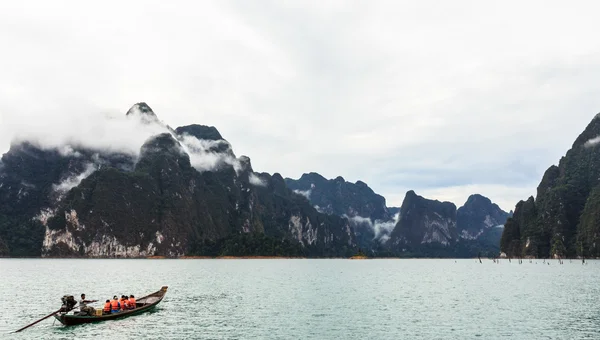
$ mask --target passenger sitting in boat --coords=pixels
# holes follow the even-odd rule
[[[134,295],[130,295],[129,299],[128,303],[129,301],[129,309],[135,309],[136,307],[136,301],[134,297]]]
[[[93,307],[87,306],[87,303],[97,302],[99,300],[86,300],[85,298],[85,294],[81,294],[81,300],[79,301],[80,311],[80,315],[93,315],[94,313],[94,309]]]
[[[111,310],[111,304],[110,300],[106,300],[103,310],[103,314],[110,314]]]
[[[121,306],[118,300],[118,297],[115,295],[111,301],[111,313],[115,313],[120,312]]]
[[[128,301],[125,295],[122,295],[120,301],[121,306],[121,310],[127,310],[128,308]]]

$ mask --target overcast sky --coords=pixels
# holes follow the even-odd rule
[[[216,126],[238,154],[250,156],[255,172],[279,172],[285,177],[297,178],[306,172],[318,172],[330,179],[341,175],[348,181],[362,180],[387,198],[388,206],[400,205],[407,190],[414,189],[417,194],[462,205],[470,193],[483,193],[507,211],[519,200],[534,194],[545,168],[557,162],[596,113],[600,111],[600,27],[598,2],[530,1],[485,2],[481,1],[130,1],[3,1],[0,5],[0,151],[7,151],[12,138],[35,125],[52,127],[35,133],[58,134],[80,128],[88,114],[125,112],[134,102],[146,101],[163,121],[174,127],[194,123]]]

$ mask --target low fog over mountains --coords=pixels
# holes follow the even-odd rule
[[[350,183],[339,177],[329,180],[316,173],[309,173],[296,180],[254,171],[249,157],[236,156],[230,143],[213,126],[191,125],[173,128],[161,121],[146,103],[138,103],[121,116],[84,115],[68,125],[52,125],[44,130],[34,123],[31,130],[20,133],[0,162],[0,254],[12,256],[118,257],[205,255],[349,256],[361,249],[373,256],[475,256],[480,252],[497,254],[501,227],[509,215],[485,197],[474,195],[458,210],[453,203],[428,200],[409,190],[400,208],[387,207],[385,198],[375,193],[363,182]]]

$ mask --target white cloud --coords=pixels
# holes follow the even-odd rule
[[[393,217],[393,219],[389,221],[384,221],[376,220],[373,227],[375,234],[374,238],[379,240],[384,244],[389,238],[390,233],[392,232],[399,220],[400,213],[396,213]]]
[[[249,181],[252,185],[265,187],[267,184],[267,182],[254,173],[250,173],[249,176]]]
[[[77,186],[81,183],[81,181],[90,176],[93,172],[97,170],[97,165],[91,163],[86,165],[84,171],[78,174],[73,174],[65,179],[61,182],[57,184],[53,184],[53,190],[58,193],[60,197],[64,196],[68,191]]]
[[[227,165],[233,166],[237,174],[242,170],[242,166],[239,160],[234,155],[228,142],[221,140],[209,140],[199,139],[185,133],[181,138],[183,150],[189,155],[191,165],[200,172],[207,171],[215,171]],[[222,145],[228,146],[225,152],[217,151]]]
[[[367,224],[372,225],[371,219],[367,217],[357,216],[359,215],[353,216],[351,217],[345,214],[342,217],[346,218],[351,221],[357,224]]]
[[[396,213],[390,221],[375,220],[375,222],[371,221],[371,219],[367,217],[358,216],[358,215],[350,217],[344,214],[343,217],[347,218],[353,225],[362,225],[367,226],[373,230],[374,234],[374,239],[384,243],[390,238],[390,234],[398,222],[400,214]]]
[[[301,195],[305,197],[310,200],[310,197],[312,190],[310,189],[306,190],[293,190],[294,193]],[[318,209],[316,205],[315,207],[316,209],[320,211],[319,208]]]
[[[63,145],[57,148],[57,149],[60,155],[64,156],[65,157],[79,157],[82,155],[79,152],[74,150],[71,145]]]
[[[533,1],[512,3],[458,1],[386,2],[242,2],[208,1],[184,3],[141,1],[106,1],[99,5],[76,1],[16,1],[0,3],[0,64],[4,66],[0,83],[0,152],[7,151],[9,141],[17,135],[36,135],[42,144],[65,145],[69,139],[134,153],[148,135],[132,122],[94,125],[96,112],[124,113],[135,101],[146,101],[162,120],[173,126],[195,123],[214,125],[241,154],[251,155],[255,169],[295,178],[313,170],[331,179],[341,175],[350,180],[362,179],[378,193],[402,195],[409,188],[419,192],[486,186],[493,201],[512,200],[517,191],[531,195],[547,167],[558,161],[600,107],[600,41],[595,37],[600,25],[595,17],[600,5],[596,2]],[[220,160],[203,159],[200,169]]]
[[[584,143],[585,148],[586,147],[589,147],[597,145],[599,142],[600,144],[600,136],[596,136],[598,137],[592,138]]]
[[[7,129],[12,141],[29,141],[43,148],[50,149],[56,149],[63,155],[79,156],[74,150],[81,147],[97,150],[126,153],[132,155],[137,155],[142,145],[147,139],[156,134],[168,132],[165,126],[157,123],[145,124],[137,117],[126,116],[116,112],[102,112],[89,108],[76,109],[64,108],[71,115],[65,116],[55,116],[57,108],[46,108],[35,105],[18,110],[19,115],[10,115],[5,117],[6,125],[1,127]]]

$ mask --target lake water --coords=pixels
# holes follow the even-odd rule
[[[0,259],[0,298],[4,311],[0,316],[0,339],[140,338],[167,339],[600,339],[600,261],[590,261],[585,266],[579,261],[545,264],[502,260],[498,265],[487,259],[481,264],[476,260],[431,260],[427,259],[353,260],[334,259],[306,260],[275,259],[271,260],[118,260]],[[167,295],[154,312],[119,320],[86,325],[65,327],[51,317],[19,333],[9,334],[60,307],[63,294],[79,295],[84,291],[89,299],[106,300],[114,295],[133,294],[139,297],[157,290],[164,285],[170,286]]]

